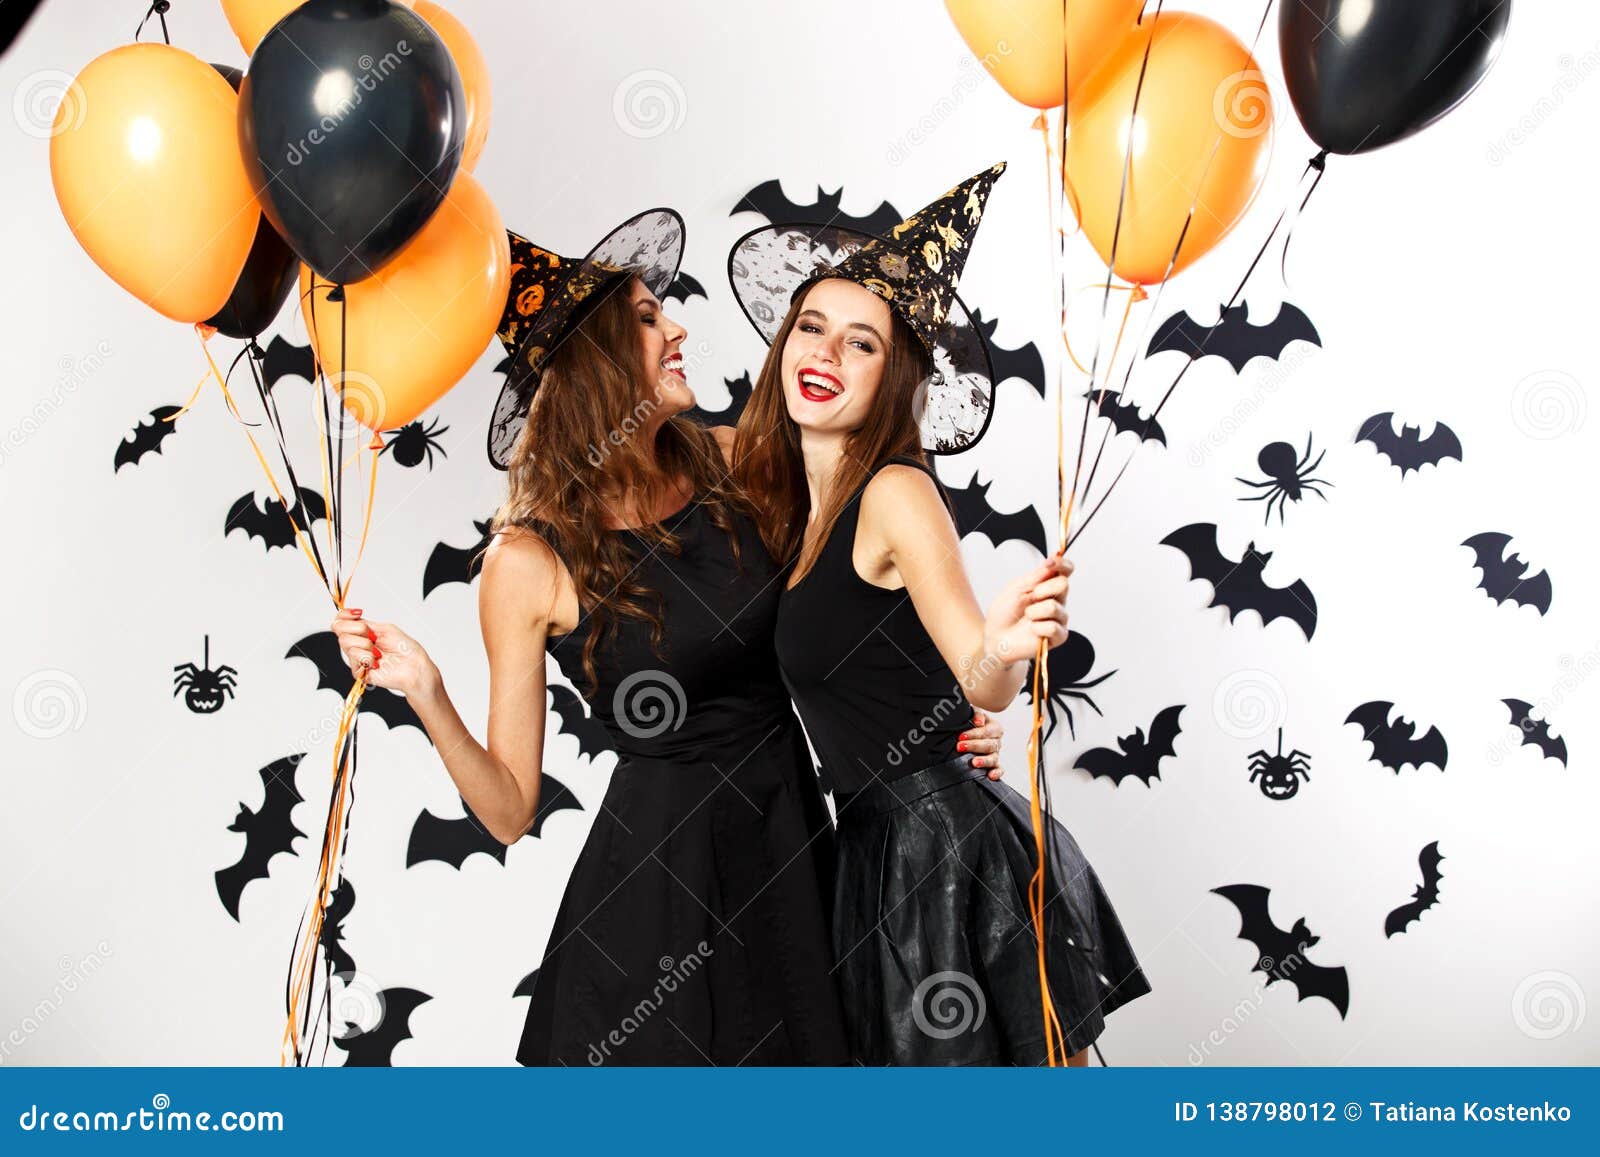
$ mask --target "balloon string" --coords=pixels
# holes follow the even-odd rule
[[[165,17],[170,8],[169,0],[154,0],[137,27],[133,39],[137,42],[146,23],[152,15],[157,16],[160,24],[163,39],[167,45],[171,44]]]
[[[312,408],[317,417],[320,453],[321,493],[330,517],[327,524],[327,538],[330,557],[334,558],[335,587],[340,588],[336,544],[340,523],[336,493],[329,480],[335,466],[331,460],[332,450],[328,429],[332,421],[327,402],[327,375],[320,355],[321,341],[316,316],[317,278],[313,273],[308,292],[310,297],[311,345],[320,405]]]
[[[286,442],[282,421],[277,409],[275,396],[266,382],[262,366],[266,355],[256,340],[252,339],[240,356],[247,357],[256,389],[269,425],[274,432],[289,484],[296,498],[296,508],[303,510],[300,499],[303,492]],[[318,570],[328,586],[326,566],[317,547],[316,537],[310,530],[310,521],[308,517],[306,538]],[[335,598],[336,606],[343,606],[343,599]]]
[[[1308,161],[1308,167],[1315,169],[1316,175],[1299,207],[1296,211],[1295,217],[1286,231],[1280,261],[1280,277],[1287,287],[1286,259],[1289,246],[1292,239],[1293,230],[1322,177],[1324,172],[1328,150],[1322,149]]]

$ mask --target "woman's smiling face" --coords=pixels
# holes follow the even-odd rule
[[[884,373],[892,330],[890,308],[880,297],[856,283],[830,277],[809,287],[782,351],[781,376],[788,415],[805,432],[846,434],[862,427],[870,413]]]
[[[656,410],[663,418],[695,406],[696,399],[686,380],[680,346],[686,336],[686,329],[666,316],[660,303],[640,279],[633,279],[632,302],[640,320],[640,335],[643,363],[647,373],[654,376]]]

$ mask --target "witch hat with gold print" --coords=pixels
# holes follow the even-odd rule
[[[523,427],[545,360],[598,301],[625,282],[627,274],[636,274],[659,299],[677,277],[684,248],[685,226],[680,214],[669,208],[655,208],[638,214],[614,228],[581,259],[563,257],[509,230],[511,270],[508,298],[496,333],[511,356],[509,369],[494,410],[488,436],[488,456],[493,465],[504,471]]]
[[[924,449],[935,454],[953,454],[971,448],[987,430],[993,407],[994,377],[987,345],[956,290],[993,185],[1007,167],[1003,161],[967,179],[881,236],[827,223],[779,223],[756,229],[736,242],[729,254],[729,281],[745,314],[769,346],[774,340],[791,305],[814,281],[839,277],[859,284],[881,297],[908,325],[929,352],[935,370],[920,401],[918,417]]]

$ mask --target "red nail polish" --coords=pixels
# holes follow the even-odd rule
[[[965,752],[967,749],[967,744],[964,740],[959,742],[957,746],[959,752]]]

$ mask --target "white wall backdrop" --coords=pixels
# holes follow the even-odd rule
[[[1073,554],[1072,626],[1094,641],[1097,712],[1078,701],[1048,748],[1055,802],[1116,901],[1155,992],[1111,1016],[1101,1045],[1111,1064],[1568,1064],[1600,1061],[1600,858],[1596,852],[1600,615],[1595,606],[1595,391],[1593,159],[1600,111],[1600,16],[1587,5],[1519,2],[1498,64],[1461,108],[1411,140],[1360,158],[1335,157],[1294,234],[1285,289],[1272,258],[1245,295],[1260,322],[1286,297],[1313,318],[1322,340],[1234,371],[1217,357],[1198,362],[1161,416],[1168,447],[1149,445]],[[182,403],[206,369],[194,336],[124,294],[79,249],[54,203],[42,107],[70,74],[130,36],[145,4],[50,0],[0,64],[4,282],[0,284],[0,489],[5,535],[0,741],[0,1064],[277,1064],[288,951],[314,877],[339,699],[289,647],[326,626],[332,609],[301,556],[222,529],[230,504],[265,481],[213,387],[159,453],[114,472],[114,448],[157,405]],[[685,270],[707,288],[672,310],[688,328],[692,383],[712,409],[765,352],[726,287],[725,252],[760,217],[729,212],[745,191],[774,176],[797,202],[842,187],[845,212],[914,208],[997,158],[1010,161],[961,287],[1006,345],[1055,353],[1043,158],[1033,118],[981,72],[937,2],[515,4],[451,0],[490,60],[494,123],[477,174],[513,229],[570,254],[637,209],[670,203],[689,221]],[[527,1002],[513,991],[537,964],[565,882],[614,760],[584,757],[572,735],[553,736],[547,765],[580,802],[505,854],[405,866],[418,813],[459,816],[459,797],[421,731],[364,717],[346,874],[357,890],[342,942],[368,984],[424,992],[393,1064],[510,1064]],[[482,451],[502,357],[497,343],[429,415],[446,427],[432,470],[381,461],[377,515],[350,601],[421,638],[481,739],[487,690],[474,587],[450,583],[423,597],[422,571],[436,543],[470,546],[505,485]],[[1160,308],[1213,319],[1314,152],[1287,103],[1271,24],[1258,52],[1278,109],[1271,173],[1249,216],[1219,248],[1171,283]],[[947,483],[990,482],[994,508],[1054,514],[1054,404],[1013,378],[980,447],[939,467]],[[1268,582],[1307,581],[1320,612],[1310,641],[1289,621],[1229,620],[1163,536],[1191,522],[1218,524],[1224,551],[1271,550]],[[1348,970],[1349,1015],[1260,974],[1234,908],[1214,887],[1267,886],[1274,922],[1310,924],[1313,963]],[[241,857],[235,814],[262,806],[261,767],[296,753],[300,841],[244,889],[237,922],[221,904],[214,874]],[[1311,435],[1329,486],[1263,526],[1261,504],[1240,502],[1262,446]],[[1176,750],[1151,781],[1090,777],[1073,763],[1182,703]],[[1347,714],[1375,700],[1447,739],[1447,767],[1381,767]],[[1386,410],[1426,431],[1442,421],[1461,439],[1463,457],[1403,475],[1355,437],[1364,419]],[[1495,530],[1554,585],[1549,613],[1485,596],[1464,538]],[[169,17],[174,43],[209,61],[246,63],[217,5],[178,2]],[[200,660],[207,635],[211,660],[237,669],[236,697],[200,716],[172,696],[173,666]],[[1249,780],[1250,753],[1276,747],[1277,727],[1312,767],[1293,800],[1271,801]],[[1038,557],[1028,545],[969,536],[963,550],[983,598]],[[1419,851],[1435,840],[1444,856],[1438,902],[1402,934],[1385,936],[1384,920],[1420,883]],[[1519,743],[1503,698],[1526,699],[1568,745],[1566,764]],[[1148,408],[1183,360],[1165,353],[1136,371],[1133,398]],[[1009,778],[1025,790],[1026,704],[1006,713]],[[1187,1],[1249,40],[1259,5]],[[278,388],[286,423],[311,429],[310,389],[292,378]],[[1072,302],[1075,349],[1092,349],[1098,298],[1085,291]],[[1082,236],[1071,242],[1075,286],[1105,275]],[[305,341],[292,306],[272,332]]]

